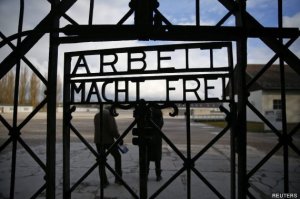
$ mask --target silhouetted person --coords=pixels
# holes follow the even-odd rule
[[[153,128],[153,130],[151,133],[152,136],[150,140],[149,139],[148,150],[148,174],[149,172],[150,161],[154,161],[155,164],[156,180],[159,181],[162,179],[161,174],[161,168],[162,148],[162,139],[160,135],[159,131]],[[162,112],[160,109],[152,108],[151,109],[151,118],[154,123],[161,129],[164,123],[163,118]]]
[[[109,110],[110,107],[105,107],[103,110],[103,124],[102,135],[100,134],[101,132],[100,119],[100,113],[97,113],[94,118],[94,124],[95,128],[94,141],[96,145],[99,154],[104,154],[107,149],[114,143],[115,139],[119,138],[120,137],[115,119],[110,113]],[[122,176],[121,161],[121,156],[117,146],[112,149],[110,154],[113,156],[115,163],[115,170],[117,174],[121,177]],[[103,183],[104,187],[108,186],[109,182],[106,174],[105,167],[99,166],[99,172],[100,180],[103,180]],[[101,168],[104,168],[103,173],[103,179],[101,179]],[[116,178],[114,183],[121,184],[121,182]],[[123,142],[122,140],[120,144],[124,143]]]

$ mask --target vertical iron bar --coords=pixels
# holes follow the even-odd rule
[[[186,103],[186,122],[187,140],[187,158],[188,164],[191,164],[191,137],[190,120],[190,103]],[[188,165],[187,170],[187,199],[190,199],[191,197],[191,169],[192,165]]]
[[[13,199],[14,197],[15,181],[16,164],[16,155],[17,145],[17,141],[14,137],[13,139],[12,148],[12,156],[11,171],[11,175],[10,192],[10,199]],[[16,132],[11,132],[14,133]],[[13,134],[12,136],[14,136]]]
[[[136,26],[139,33],[139,39],[147,39],[148,37],[148,35],[151,30],[153,23],[153,3],[155,3],[154,1],[150,0],[137,0],[139,1],[135,1],[135,12],[134,23]]]
[[[283,157],[284,177],[284,192],[287,193],[289,192],[289,175],[288,170],[289,170],[288,149],[288,142],[286,138],[288,137],[287,131],[287,127],[286,106],[286,99],[285,78],[284,58],[282,53],[280,53],[279,61],[280,63],[280,70],[281,90],[281,104],[282,124],[282,135],[284,139],[283,140]],[[278,0],[278,25],[279,29],[283,29],[283,15],[282,0]],[[283,39],[279,38],[280,43],[283,45]]]
[[[104,161],[106,161],[105,153],[104,150],[105,150],[103,146],[104,145],[103,140],[103,130],[104,132],[103,125],[104,121],[103,112],[103,105],[101,102],[99,106],[100,112],[99,111],[100,121],[100,145],[101,149],[98,155],[99,155],[99,165],[98,165],[100,169],[100,198],[103,199],[104,199],[104,177],[105,163],[101,162]]]
[[[234,102],[229,105],[231,105],[230,109],[231,117],[229,122],[231,123],[230,126],[231,126],[230,129],[231,134],[230,135],[230,149],[231,163],[230,161],[231,167],[231,199],[235,199],[236,197],[236,157],[235,159],[236,151],[236,135],[235,131],[236,129],[233,124],[235,123],[236,119],[236,114],[235,116],[236,110],[236,108]]]
[[[47,199],[55,199],[55,179],[56,149],[56,99],[57,77],[57,70],[58,48],[58,44],[57,39],[60,33],[56,32],[50,33],[49,44],[48,80],[47,91],[48,102],[47,111],[47,132],[46,163],[47,166],[46,171],[46,195]],[[57,14],[53,16],[52,20],[51,29],[59,29],[59,17]],[[54,11],[60,3],[60,0],[51,0],[51,11]]]
[[[94,0],[90,0],[90,5],[89,16],[89,20],[88,24],[91,25],[92,25],[93,21],[94,6]]]
[[[187,48],[185,48],[185,54],[186,64],[185,62],[186,66],[186,70],[190,69],[189,68],[189,49]]]
[[[237,109],[238,113],[237,118],[236,133],[237,131],[238,155],[238,199],[246,199],[247,191],[248,187],[247,176],[246,177],[247,171],[247,152],[246,147],[247,143],[247,139],[246,132],[247,134],[246,119],[246,105],[248,94],[246,87],[246,78],[245,78],[247,63],[247,36],[243,33],[237,41],[237,64],[236,68],[237,72],[237,90],[238,96]],[[243,28],[247,28],[245,26],[246,0],[236,0],[238,4],[238,9],[236,17],[236,26]]]
[[[200,26],[200,0],[196,0],[196,11],[195,9],[196,15],[196,26]]]
[[[214,62],[213,55],[213,49],[211,49],[209,50],[210,54],[210,68],[213,69],[214,65],[214,64],[213,60]]]
[[[230,98],[230,102],[229,106],[230,110],[230,117],[227,122],[229,122],[230,130],[230,149],[231,163],[230,161],[231,167],[231,199],[235,199],[236,197],[236,131],[237,129],[235,127],[236,115],[235,93],[235,79],[233,67],[233,61],[232,46],[231,44],[228,48],[228,64],[230,68],[230,76],[231,82],[230,89],[231,87]]]
[[[10,194],[10,198],[12,199],[14,198],[15,186],[15,181],[16,165],[17,139],[19,135],[19,130],[17,126],[18,110],[19,92],[19,88],[20,68],[20,60],[18,60],[17,63],[16,67],[15,82],[14,94],[13,121],[13,127],[11,132],[10,130],[10,135],[12,138],[12,143],[13,141],[12,148],[12,154],[11,171],[11,175]],[[24,8],[24,0],[20,0],[20,9],[18,25],[18,33],[20,34],[22,31],[23,24]],[[20,44],[21,42],[21,37],[18,37],[17,42],[17,48]]]
[[[146,199],[148,194],[147,180],[147,169],[148,165],[147,160],[148,157],[147,156],[148,150],[147,152],[146,138],[141,138],[141,142],[139,146],[139,156],[140,174],[140,199]],[[141,135],[141,137],[144,137],[144,135]],[[144,133],[143,131],[142,133]]]
[[[71,57],[69,56],[65,56],[64,67],[64,73],[65,73],[64,77],[63,108],[63,199],[69,199],[71,198],[70,185],[70,129],[71,115],[69,101],[70,103],[70,86],[69,77],[71,65]]]
[[[149,113],[149,111],[146,106],[146,103],[142,101],[141,103],[140,101],[138,108],[140,110],[137,110],[139,115],[138,116],[138,120],[137,127],[141,133],[140,132],[139,139],[139,163],[140,171],[139,175],[140,181],[140,199],[146,199],[148,196],[147,177],[149,175],[147,174],[148,164],[148,149],[147,142],[145,134],[145,120],[148,119],[147,116]]]

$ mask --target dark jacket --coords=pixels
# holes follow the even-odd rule
[[[100,113],[97,113],[94,118],[94,124],[95,128],[94,137],[94,142],[97,144],[104,144],[102,145],[112,144],[114,143],[114,139],[116,139],[120,136],[118,130],[117,125],[115,119],[106,108],[103,111],[103,128],[102,135],[100,135],[100,129],[101,131],[100,122]],[[102,141],[101,143],[101,139],[102,137]]]
[[[148,149],[148,157],[149,161],[154,161],[161,160],[162,154],[162,139],[159,132],[157,130],[153,129],[154,130],[150,133],[153,135],[149,142]],[[151,108],[152,113],[151,114],[151,118],[156,125],[161,129],[164,123],[163,118],[162,111],[159,109]]]

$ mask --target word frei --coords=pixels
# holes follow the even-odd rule
[[[222,101],[226,100],[226,96],[225,92],[226,84],[232,77],[232,66],[230,57],[231,49],[231,44],[227,42],[220,43],[183,44],[159,46],[126,48],[91,51],[83,51],[66,53],[65,57],[65,61],[66,74],[65,75],[66,83],[70,90],[70,103],[77,103],[123,102],[130,102],[142,99],[153,101],[167,102],[172,101],[181,102],[197,102]],[[225,58],[224,66],[220,67],[215,67],[213,53],[219,49],[224,49],[227,54]],[[202,51],[209,51],[206,67],[200,65],[201,56],[195,55],[195,50]],[[193,56],[190,55],[193,51]]]

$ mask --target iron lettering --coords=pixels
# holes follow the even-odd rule
[[[226,101],[225,94],[225,84],[231,79],[232,73],[232,65],[230,57],[231,44],[227,42],[219,42],[217,43],[168,45],[164,46],[139,47],[91,51],[71,52],[65,55],[69,56],[70,64],[69,73],[65,74],[70,86],[70,99],[71,103],[83,103],[85,104],[107,102],[120,102],[125,103],[137,101],[143,99],[148,101],[167,102],[171,101],[180,102],[195,102]],[[224,56],[224,61],[221,66],[215,66],[213,58],[213,53],[221,48],[226,54]],[[210,54],[203,56],[203,51]]]
[[[230,77],[222,76],[217,78],[213,77],[184,77],[177,79],[163,79],[160,77],[156,77],[159,79],[146,80],[142,79],[130,80],[110,79],[108,82],[102,79],[94,80],[73,80],[71,86],[71,102],[86,103],[111,102],[125,102],[136,101],[143,99],[150,101],[154,100],[165,101],[191,101],[195,102],[210,101],[218,101],[224,99],[225,94],[223,89],[224,85],[221,85]],[[150,91],[146,88],[151,84],[155,84],[160,87]],[[214,91],[217,92],[221,92],[221,95],[216,97],[214,94],[210,94]],[[218,85],[214,85],[211,81],[218,81]]]

